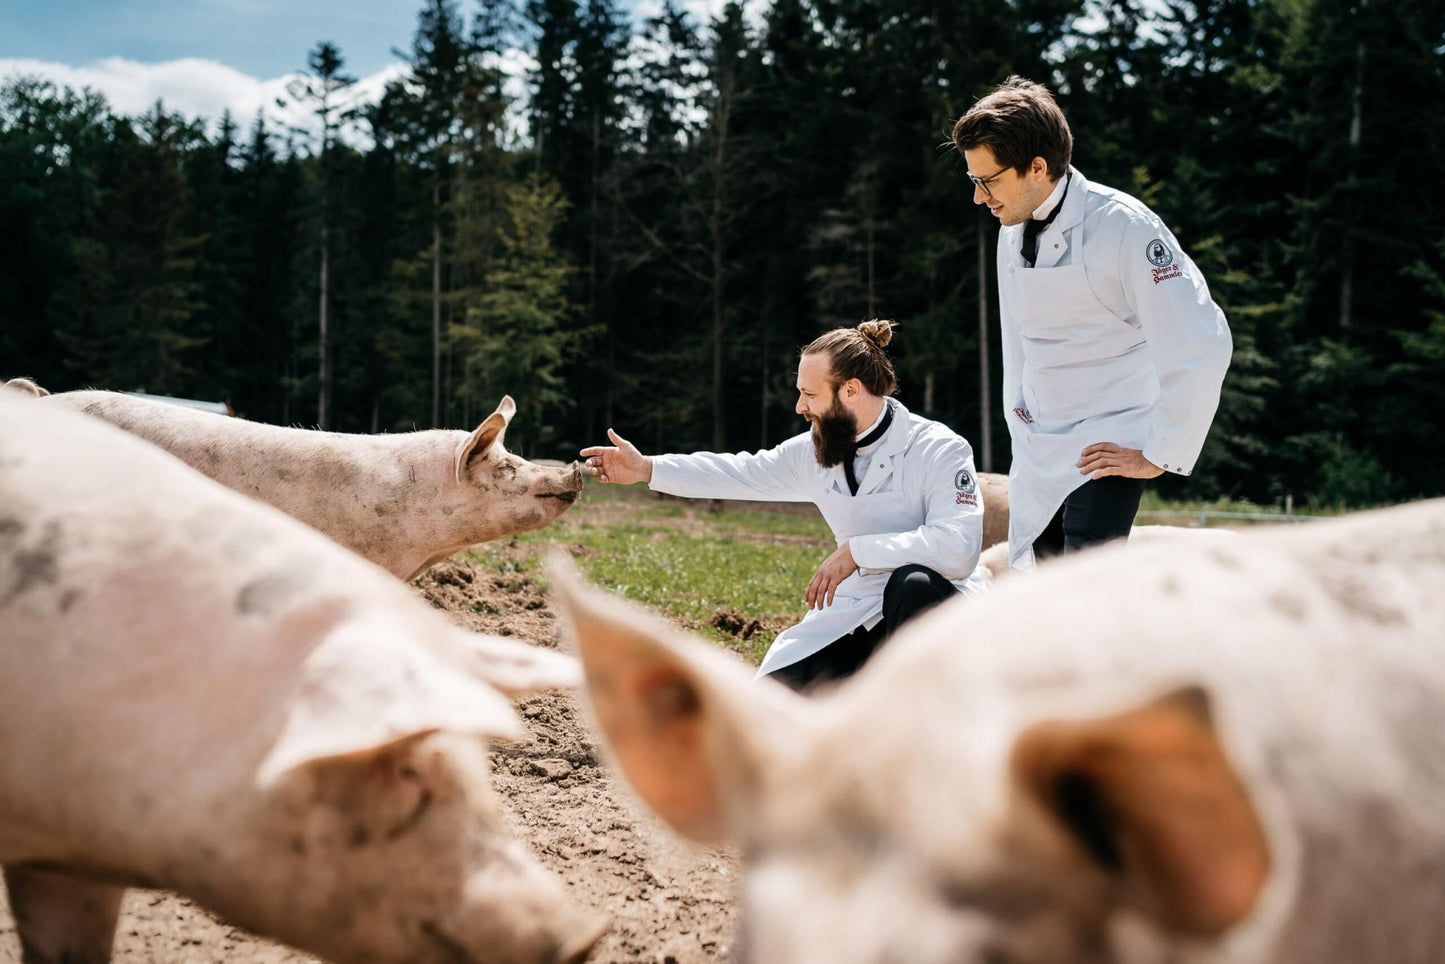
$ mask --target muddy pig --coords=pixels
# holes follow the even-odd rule
[[[27,962],[107,960],[124,886],[172,889],[255,931],[336,961],[554,963],[581,960],[602,930],[602,921],[571,906],[561,883],[507,836],[490,782],[486,740],[522,735],[509,695],[579,680],[575,659],[505,639],[474,636],[454,626],[391,576],[268,506],[228,491],[162,451],[99,421],[31,401],[0,387],[0,856]]]
[[[1040,964],[1432,963],[1445,956],[1445,499],[1224,539],[1164,540],[1155,545],[1107,546],[1056,561],[985,596],[947,602],[904,629],[856,677],[811,700],[751,677],[749,668],[557,570],[553,580],[583,658],[595,713],[616,762],[641,797],[683,834],[699,840],[733,840],[744,852],[739,950],[748,964]]]
[[[411,579],[436,562],[477,543],[542,527],[557,519],[576,499],[584,483],[578,465],[545,468],[505,451],[504,432],[516,409],[508,395],[474,432],[435,430],[376,435],[330,433],[258,423],[112,392],[74,391],[46,395],[38,403],[91,414],[158,445],[223,485],[279,508],[403,579]]]

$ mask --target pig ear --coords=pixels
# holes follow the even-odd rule
[[[1126,897],[1171,926],[1203,935],[1216,935],[1246,917],[1266,883],[1271,860],[1262,826],[1244,788],[1214,732],[1206,692],[1191,686],[1118,716],[1086,721],[1040,723],[1024,732],[1015,745],[1011,765],[1020,786],[1058,820],[1097,864],[1124,879]]]
[[[522,726],[507,697],[433,655],[404,632],[374,623],[363,625],[354,620],[340,626],[308,656],[290,699],[281,732],[257,771],[257,783],[265,788],[293,769],[322,760],[381,751],[430,733],[444,731],[487,737],[514,739],[523,735]]]
[[[685,639],[666,623],[619,600],[587,588],[566,557],[558,552],[548,559],[548,572],[564,631],[581,658],[593,714],[615,760],[637,794],[678,832],[697,841],[714,842],[737,837],[748,815],[756,812],[769,756],[762,744],[765,735],[790,732],[789,717],[802,712],[802,699],[774,682],[753,682],[748,668],[702,641]]]
[[[523,696],[545,690],[575,688],[582,682],[582,669],[577,659],[569,654],[529,644],[516,639],[459,631],[456,635],[460,645],[459,664],[509,697]]]
[[[52,394],[29,378],[20,377],[11,379],[3,383],[3,387],[36,397],[43,397]]]
[[[484,420],[481,424],[457,450],[455,462],[455,475],[458,482],[462,481],[466,468],[473,459],[482,456],[493,444],[501,444],[506,429],[515,414],[516,408],[514,401],[509,395],[504,395],[497,409]]]

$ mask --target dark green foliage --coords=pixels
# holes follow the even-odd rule
[[[182,169],[185,159],[205,149],[198,129],[157,104],[133,125],[124,121],[117,125],[113,146],[117,153],[111,179],[102,179],[97,201],[87,220],[85,236],[77,242],[75,267],[77,282],[72,294],[59,302],[54,315],[67,366],[102,383],[126,389],[177,395],[191,394],[200,347],[206,343],[199,287],[198,257],[205,238],[187,220],[192,188]]]
[[[770,0],[763,7],[729,4],[701,24],[671,0],[650,21],[630,25],[618,0],[424,0],[401,77],[378,102],[346,115],[341,52],[322,42],[308,56],[309,86],[293,92],[319,115],[321,135],[222,119],[208,128],[157,107],[138,118],[116,117],[101,98],[18,77],[0,85],[0,378],[28,374],[54,390],[93,384],[228,400],[247,417],[357,431],[476,425],[506,393],[519,401],[511,442],[528,453],[566,458],[613,426],[649,451],[772,446],[803,427],[793,412],[796,350],[825,328],[881,315],[901,323],[893,349],[907,405],[953,424],[999,472],[1010,459],[999,404],[994,222],[975,208],[948,133],[974,98],[1013,72],[1050,83],[1072,121],[1079,168],[1152,204],[1200,265],[1231,322],[1236,350],[1213,431],[1193,478],[1157,482],[1163,496],[1356,505],[1445,493],[1445,460],[1431,444],[1445,428],[1445,114],[1445,0]],[[508,102],[505,65],[518,47],[534,61],[525,105]],[[322,263],[326,264],[324,376],[320,334]]]

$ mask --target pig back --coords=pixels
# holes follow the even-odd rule
[[[28,796],[35,821],[93,828],[102,835],[127,820],[155,820],[157,807],[183,806],[189,789],[254,771],[281,722],[286,697],[314,640],[353,610],[359,597],[413,605],[404,587],[273,510],[231,493],[165,453],[111,427],[0,393],[0,642],[0,786],[16,808]],[[114,807],[111,789],[135,785],[138,774],[164,772],[169,790]]]

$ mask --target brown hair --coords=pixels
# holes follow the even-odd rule
[[[897,378],[892,364],[884,350],[891,340],[895,324],[892,320],[871,319],[853,328],[837,328],[823,334],[802,349],[800,355],[826,354],[830,360],[830,375],[835,386],[856,377],[871,394],[887,397],[897,391]]]
[[[953,128],[953,143],[960,152],[982,146],[990,149],[999,163],[1024,173],[1035,157],[1042,157],[1047,165],[1050,179],[1057,180],[1065,175],[1072,158],[1072,135],[1066,118],[1047,87],[1015,75],[977,101]]]

